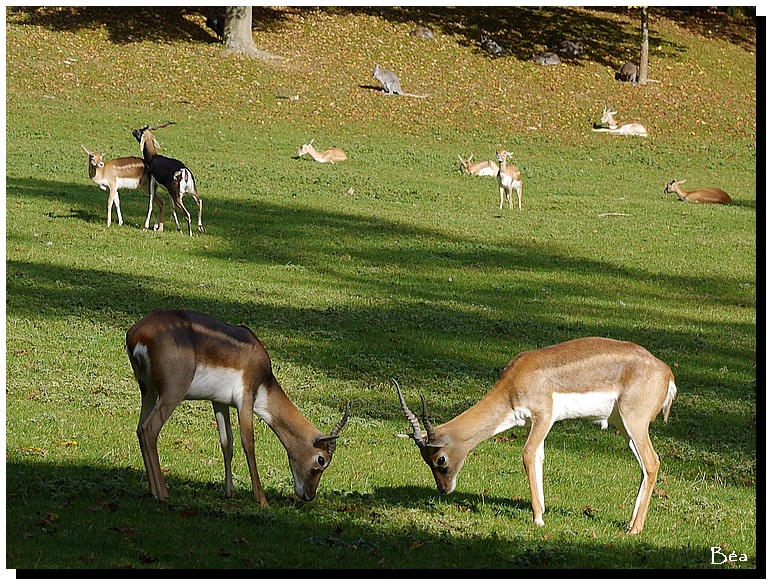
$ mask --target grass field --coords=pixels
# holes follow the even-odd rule
[[[221,47],[204,26],[206,8],[31,8],[6,10],[6,563],[8,568],[500,568],[753,569],[765,566],[756,549],[756,28],[706,10],[651,10],[650,85],[614,82],[614,71],[639,50],[637,11],[562,8],[254,8],[256,46],[285,58],[280,63],[219,56]],[[532,525],[528,487],[521,461],[525,432],[516,428],[480,445],[470,454],[453,495],[441,496],[412,442],[393,437],[407,428],[390,379],[398,379],[412,408],[424,392],[435,424],[448,420],[481,399],[513,356],[522,351],[592,334],[639,342],[673,368],[679,391],[667,425],[657,418],[650,434],[663,464],[643,534],[624,535],[640,481],[638,464],[620,436],[580,420],[556,423],[545,444],[546,527]],[[155,307],[195,309],[251,328],[265,344],[286,394],[316,426],[327,432],[350,399],[353,414],[313,503],[296,500],[285,452],[266,424],[256,426],[258,468],[271,508],[263,510],[252,500],[248,470],[241,450],[234,457],[236,497],[225,500],[220,449],[210,405],[193,402],[180,405],[161,433],[160,454],[171,496],[165,504],[150,499],[135,431],[141,398],[124,350],[125,331]],[[140,155],[131,129],[170,120],[176,124],[157,131],[163,153],[183,160],[194,171],[204,203],[204,235],[178,235],[168,215],[164,233],[142,232],[147,203],[139,192],[122,191],[123,226],[106,226],[106,194],[89,181],[83,145],[112,157]],[[511,151],[524,176],[524,209],[499,210],[495,179],[461,176],[457,155],[491,158],[500,147]],[[662,191],[672,178],[687,179],[686,188],[721,186],[735,199],[731,206],[687,205]],[[639,119],[649,128],[650,138],[616,137],[590,131],[606,103],[616,103],[622,120]],[[527,60],[561,35],[584,42],[588,55],[547,69]],[[291,156],[310,137],[322,148],[337,144],[350,158],[334,167]],[[398,73],[403,89],[429,98],[383,97],[370,75],[375,62]],[[492,60],[477,49],[480,33],[499,39],[511,54]],[[711,565],[711,546],[745,559]],[[437,42],[407,36],[421,22],[434,30]]]

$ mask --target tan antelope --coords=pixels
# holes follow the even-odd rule
[[[467,174],[470,174],[476,176],[486,176],[495,177],[499,171],[499,166],[494,161],[490,160],[472,163],[473,155],[470,155],[468,159],[464,160],[459,154],[460,165],[459,170]]]
[[[676,193],[679,200],[692,203],[721,204],[727,204],[732,203],[732,198],[723,190],[716,188],[704,188],[691,191],[687,191],[681,187],[685,180],[678,181],[674,179],[668,182],[664,191],[665,194]]]
[[[233,436],[230,423],[229,407],[237,409],[242,446],[246,455],[255,499],[263,508],[268,506],[260,481],[255,460],[253,414],[263,420],[277,436],[287,452],[296,495],[306,502],[315,497],[319,480],[331,461],[338,437],[349,417],[348,402],[343,417],[330,434],[324,434],[303,416],[286,395],[274,376],[269,356],[259,339],[247,328],[233,326],[202,313],[177,310],[156,310],[130,328],[126,336],[126,349],[143,398],[137,431],[151,494],[158,499],[167,499],[168,493],[160,465],[157,444],[161,428],[182,400],[207,400],[212,402],[224,459],[226,497],[231,498],[234,492],[232,476]]]
[[[299,147],[295,155],[298,158],[308,153],[315,161],[322,163],[326,163],[328,162],[332,164],[344,161],[348,158],[346,154],[341,148],[335,147],[329,148],[321,152],[317,151],[313,145],[314,140],[312,139]]]
[[[132,189],[140,189],[149,197],[149,178],[146,168],[142,159],[137,157],[124,157],[106,161],[103,153],[91,152],[83,144],[82,147],[89,157],[89,176],[102,190],[109,191],[107,206],[107,226],[111,226],[112,218],[112,207],[115,206],[119,225],[124,225],[120,206],[119,189],[123,188]],[[149,215],[152,213],[153,198],[149,198]],[[156,203],[162,210],[163,202],[156,196]]]
[[[505,150],[498,150],[496,154],[496,158],[499,163],[497,175],[500,197],[500,209],[503,208],[504,197],[506,192],[507,199],[510,209],[513,209],[513,201],[512,192],[514,188],[517,192],[518,204],[518,209],[522,210],[522,179],[520,171],[516,166],[507,166],[507,158],[512,156],[512,153]]]
[[[183,201],[184,195],[188,193],[192,196],[198,208],[198,221],[197,228],[199,233],[203,233],[202,214],[202,201],[198,194],[196,182],[191,170],[181,161],[158,154],[159,143],[150,131],[173,124],[173,122],[169,122],[151,127],[146,125],[131,132],[139,143],[150,178],[150,196],[155,197],[157,186],[162,185],[169,193],[172,204],[171,211],[178,230],[181,232],[181,227],[176,214],[177,207],[181,210],[189,228],[189,234],[192,238],[191,216]],[[163,231],[163,208],[161,208],[158,220],[154,228],[157,231]],[[149,228],[150,213],[144,227]]]
[[[677,391],[671,369],[645,349],[632,343],[603,338],[582,338],[531,351],[522,352],[509,364],[496,384],[478,403],[450,421],[435,428],[430,424],[425,401],[421,394],[424,434],[416,416],[410,411],[396,382],[401,407],[413,429],[412,435],[404,435],[414,440],[424,460],[431,469],[438,489],[441,493],[452,493],[456,487],[457,477],[469,452],[483,441],[514,426],[524,426],[530,421],[530,431],[523,450],[523,461],[530,489],[533,522],[542,527],[545,510],[543,484],[544,441],[554,423],[559,420],[583,418],[599,423],[605,430],[609,422],[616,427],[628,443],[642,469],[642,479],[628,531],[636,534],[642,530],[660,465],[649,436],[648,427],[661,410],[666,422]]]
[[[607,125],[608,127],[593,128],[593,131],[600,132],[605,132],[616,135],[635,136],[647,137],[648,133],[646,129],[641,123],[635,122],[622,124],[618,123],[614,117],[618,112],[604,105],[604,108],[601,120],[601,125]]]

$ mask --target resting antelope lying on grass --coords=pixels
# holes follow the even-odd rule
[[[601,125],[607,125],[608,127],[593,128],[593,131],[600,132],[605,132],[617,135],[648,137],[648,133],[646,129],[642,124],[635,122],[620,124],[614,117],[618,112],[605,106],[604,108],[601,120]]]
[[[667,183],[664,192],[666,194],[675,192],[680,200],[692,203],[723,204],[727,204],[732,203],[732,198],[723,190],[716,188],[704,188],[691,191],[687,191],[681,187],[685,180],[677,181],[675,179]]]
[[[459,154],[458,157],[461,163],[459,170],[467,174],[470,174],[476,176],[485,176],[496,177],[499,171],[499,166],[494,161],[490,160],[472,163],[473,155],[470,155],[468,159],[464,160]]]
[[[332,147],[321,152],[317,151],[313,145],[314,140],[312,139],[299,147],[295,155],[298,158],[308,153],[315,161],[322,163],[328,163],[333,164],[337,162],[341,162],[347,160],[347,154],[340,148],[336,147]]]

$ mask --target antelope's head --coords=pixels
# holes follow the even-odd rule
[[[685,180],[678,181],[674,179],[668,182],[664,190],[664,194],[677,193],[677,186],[681,186],[685,181]]]
[[[601,119],[601,126],[606,124],[611,125],[615,125],[615,121],[613,116],[619,113],[611,107],[604,105],[604,107]]]
[[[319,482],[324,471],[328,468],[336,448],[336,441],[348,420],[350,412],[350,402],[347,402],[343,416],[328,435],[322,435],[314,437],[309,444],[304,444],[302,448],[287,449],[290,468],[293,476],[295,493],[302,501],[310,501],[315,498]]]
[[[422,420],[426,431],[422,432],[418,418],[408,408],[398,383],[393,380],[396,385],[401,406],[404,413],[413,428],[413,432],[409,435],[397,435],[403,438],[412,438],[419,449],[422,457],[425,462],[431,469],[438,491],[445,494],[451,493],[456,489],[457,477],[465,461],[468,451],[458,445],[454,446],[453,438],[449,434],[445,433],[442,426],[435,428],[430,423],[424,397],[421,393],[422,409]]]
[[[160,148],[160,144],[151,132],[151,131],[165,127],[175,123],[171,121],[166,121],[168,122],[158,125],[152,126],[146,125],[140,128],[133,130],[132,134],[140,145],[140,149],[144,152],[145,145],[149,147],[151,154],[155,155],[158,148]]]
[[[468,159],[464,160],[459,154],[458,156],[460,161],[460,165],[459,170],[468,174],[472,171],[470,169],[473,159],[473,154]]]
[[[104,153],[90,152],[83,144],[82,147],[89,157],[89,165],[90,169],[100,169],[105,166],[104,159]]]
[[[300,146],[295,154],[295,157],[300,157],[305,154],[309,153],[310,149],[312,146],[314,139],[313,139],[309,141]]]
[[[505,150],[498,150],[496,153],[496,160],[499,162],[503,162],[505,163],[507,158],[513,156],[513,153],[509,152]]]

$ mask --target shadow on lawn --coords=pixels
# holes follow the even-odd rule
[[[396,569],[405,568],[474,569],[476,579],[486,575],[481,569],[569,569],[600,567],[635,569],[658,567],[702,569],[710,566],[710,551],[686,545],[680,548],[658,547],[645,537],[625,537],[620,521],[605,519],[619,536],[611,547],[603,538],[596,545],[590,538],[551,538],[549,528],[532,528],[529,524],[529,502],[475,495],[461,492],[442,498],[475,515],[484,508],[490,513],[514,513],[511,522],[524,522],[528,536],[470,538],[462,528],[465,518],[436,516],[436,527],[415,526],[405,532],[395,532],[386,515],[400,515],[415,507],[430,515],[438,495],[429,487],[401,486],[376,489],[373,494],[342,494],[324,490],[315,501],[308,503],[268,490],[269,510],[259,508],[244,490],[228,501],[221,494],[221,486],[190,481],[175,486],[166,504],[143,496],[147,488],[140,470],[125,468],[106,469],[92,466],[54,465],[32,460],[6,464],[6,566],[15,569],[32,569],[23,565],[25,559],[36,558],[36,569],[57,568],[110,569],[110,578],[122,576],[118,569],[190,568],[267,569]]]
[[[470,406],[467,397],[430,390],[451,377],[471,379],[481,395],[493,384],[505,362],[492,367],[483,346],[511,339],[512,353],[577,337],[596,335],[632,340],[643,345],[668,363],[678,362],[692,375],[675,374],[681,396],[711,391],[720,399],[746,401],[755,389],[701,373],[715,371],[717,355],[726,371],[742,371],[757,358],[732,343],[733,338],[755,336],[753,325],[736,324],[737,335],[726,335],[726,324],[707,317],[686,322],[678,329],[629,327],[632,311],[634,322],[664,323],[669,318],[652,308],[618,307],[618,290],[609,290],[606,280],[589,278],[595,275],[607,275],[634,289],[653,290],[648,307],[656,307],[666,294],[681,298],[700,298],[705,307],[734,307],[749,300],[718,295],[708,299],[699,291],[727,289],[725,281],[655,274],[643,268],[623,268],[600,261],[573,258],[568,251],[529,244],[485,249],[444,233],[387,220],[301,208],[254,203],[249,211],[261,219],[258,233],[229,229],[243,224],[245,208],[241,202],[217,201],[218,236],[229,243],[215,252],[196,245],[191,254],[239,262],[240,270],[257,275],[296,264],[303,265],[306,279],[319,280],[318,286],[349,291],[360,298],[378,298],[384,302],[323,307],[290,307],[270,299],[247,302],[205,299],[194,290],[182,295],[173,279],[149,274],[128,278],[123,272],[65,267],[42,262],[14,260],[7,262],[7,309],[9,316],[33,318],[79,315],[125,329],[156,307],[193,309],[209,313],[227,321],[249,325],[263,341],[274,359],[280,381],[282,359],[299,360],[303,365],[369,388],[363,396],[354,397],[359,415],[387,420],[401,416],[392,400],[391,377],[398,377],[412,399],[416,389],[428,390],[434,421],[448,420]],[[690,444],[711,451],[755,453],[755,431],[743,417],[722,412],[691,412],[677,400],[670,425],[657,424],[657,432],[677,438],[689,434]],[[549,275],[557,273],[586,274],[582,296],[558,278],[548,284],[550,294],[537,299],[531,286],[487,286],[481,290],[460,280],[451,287],[430,277],[439,265],[455,272],[512,270]],[[103,222],[81,210],[93,207],[93,188],[38,180],[7,178],[9,196],[68,198],[75,221]],[[565,322],[561,315],[587,313],[582,297],[608,301],[603,324],[581,326]],[[512,307],[511,320],[481,313],[473,307],[497,307],[504,297]],[[343,396],[317,396],[317,400],[337,413]],[[187,237],[173,232],[157,236],[172,242]],[[284,338],[279,360],[270,340]],[[337,261],[341,248],[346,249],[347,263]],[[413,271],[391,271],[392,266],[413,267]],[[560,310],[556,316],[552,297],[559,299]],[[727,435],[725,428],[746,429]]]
[[[591,12],[563,6],[541,7],[496,6],[434,7],[403,7],[360,6],[354,7],[325,7],[320,10],[338,13],[368,14],[392,22],[413,25],[420,22],[439,33],[458,36],[463,45],[478,47],[481,35],[493,37],[508,50],[507,54],[521,60],[530,60],[532,53],[539,52],[562,40],[580,41],[586,49],[586,55],[580,59],[566,58],[568,62],[581,63],[582,59],[589,59],[616,69],[628,59],[637,60],[640,50],[640,26],[623,24],[607,16],[615,13],[628,14],[634,22],[639,22],[639,11],[620,7],[595,9]],[[190,7],[95,7],[57,7],[53,8],[23,7],[10,8],[11,12],[19,14],[22,23],[41,26],[60,31],[75,31],[99,26],[107,28],[111,42],[120,44],[149,40],[159,41],[190,40],[201,42],[219,42],[210,30],[185,17],[191,15],[224,16],[224,8]],[[725,13],[708,7],[650,8],[650,44],[654,47],[660,45],[664,50],[679,51],[679,46],[662,43],[657,34],[657,17],[661,15],[677,21],[679,25],[696,33],[724,38],[749,50],[755,50],[755,19],[734,20]],[[253,29],[269,31],[278,28],[293,13],[299,14],[319,8],[289,7],[276,8],[254,6],[253,11]]]

